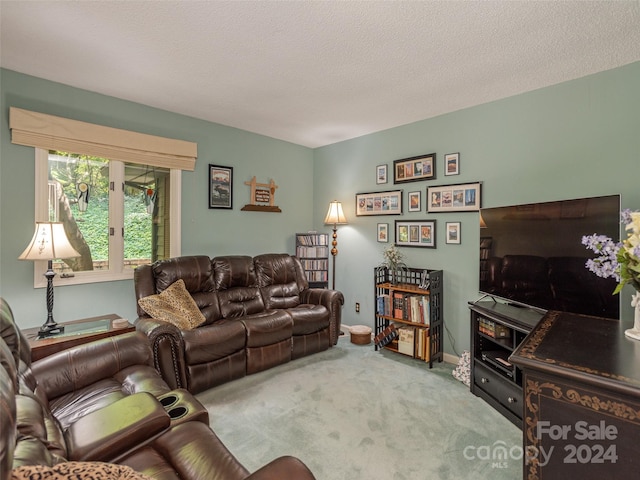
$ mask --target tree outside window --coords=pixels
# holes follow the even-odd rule
[[[108,271],[124,271],[133,269],[138,265],[169,257],[169,201],[170,169],[133,164],[97,157],[50,150],[48,157],[48,191],[47,199],[49,220],[62,222],[71,243],[82,256],[75,258],[56,261],[54,267],[58,273]]]

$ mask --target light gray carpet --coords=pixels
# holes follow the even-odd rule
[[[486,457],[502,446],[512,449],[515,457],[522,444],[522,432],[451,376],[454,365],[439,363],[431,371],[426,363],[387,351],[375,352],[373,346],[351,345],[348,335],[340,338],[337,347],[212,389],[197,396],[209,410],[211,426],[223,442],[245,467],[252,472],[280,455],[295,455],[307,464],[318,480],[337,480],[516,479],[522,476],[521,460],[510,458],[499,462]]]

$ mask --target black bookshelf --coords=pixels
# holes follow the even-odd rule
[[[375,298],[375,334],[377,339],[384,339],[385,329],[388,333],[390,328],[399,332],[395,338],[376,342],[375,349],[383,348],[424,360],[432,367],[434,361],[443,362],[442,340],[443,336],[443,271],[417,268],[405,268],[392,275],[387,267],[375,267],[374,272]],[[413,335],[413,350],[403,342],[403,328],[409,337]],[[407,330],[413,330],[413,334]]]

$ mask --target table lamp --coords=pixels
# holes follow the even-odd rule
[[[337,246],[337,224],[348,224],[342,208],[341,202],[335,200],[330,203],[329,209],[324,221],[325,224],[333,224],[332,247],[331,252],[333,258],[332,267],[332,289],[335,289],[335,261],[338,253]]]
[[[62,223],[56,222],[36,222],[36,227],[35,232],[31,241],[23,253],[19,256],[19,260],[31,260],[33,261],[48,260],[48,268],[44,275],[47,279],[47,319],[38,332],[40,337],[43,337],[64,332],[64,327],[57,324],[53,318],[53,279],[56,275],[51,264],[53,259],[63,259],[81,256],[70,244],[66,234]]]

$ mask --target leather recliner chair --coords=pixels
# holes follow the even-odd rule
[[[0,479],[11,479],[11,473],[33,468],[54,468],[73,461],[77,479],[84,464],[119,465],[156,479],[276,480],[281,479],[314,480],[312,474],[301,461],[293,457],[280,457],[251,475],[233,456],[210,428],[206,410],[189,392],[182,390],[172,391],[153,368],[151,351],[146,337],[138,332],[120,335],[62,351],[31,364],[30,346],[14,322],[12,311],[4,300],[0,299],[0,463]]]

